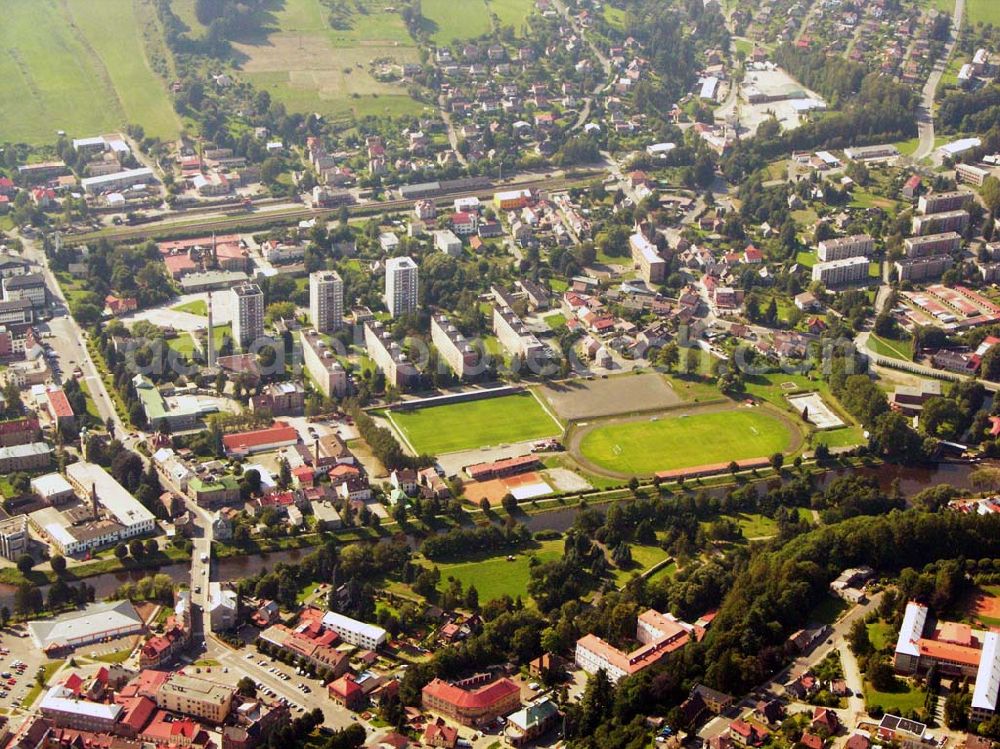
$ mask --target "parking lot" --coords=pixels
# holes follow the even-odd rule
[[[35,685],[35,676],[38,668],[49,662],[42,653],[35,648],[27,634],[20,628],[7,627],[0,631],[0,710],[13,711],[22,708],[24,699]]]
[[[237,651],[229,650],[215,653],[215,658],[220,665],[211,669],[212,673],[222,669],[226,683],[235,683],[245,676],[250,677],[257,685],[258,691],[270,697],[283,698],[288,702],[293,718],[317,707],[323,711],[326,725],[332,728],[343,728],[358,720],[356,715],[332,702],[328,697],[321,680],[297,673],[295,668],[260,653],[252,646]]]

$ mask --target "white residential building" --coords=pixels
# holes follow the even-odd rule
[[[395,317],[416,311],[419,290],[418,267],[411,257],[404,256],[387,259],[385,267],[385,302],[391,316]]]
[[[264,332],[264,298],[263,293],[258,284],[248,282],[232,287],[231,294],[232,329],[234,341],[243,350],[262,337]]]
[[[310,321],[314,328],[321,333],[331,332],[341,327],[343,323],[343,281],[336,271],[324,270],[312,273],[309,278],[310,298]]]
[[[380,627],[353,619],[332,611],[326,613],[322,620],[324,627],[335,631],[344,642],[371,650],[375,650],[387,641],[388,637],[387,631]]]

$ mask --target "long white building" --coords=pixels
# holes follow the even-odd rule
[[[325,627],[338,633],[341,639],[350,644],[372,650],[376,649],[387,641],[389,635],[383,628],[354,619],[332,611],[326,613],[323,617],[322,622]]]
[[[437,349],[441,357],[460,378],[469,376],[478,362],[478,354],[462,334],[446,316],[442,314],[432,315],[431,322],[431,332],[432,342]]]
[[[826,262],[854,257],[869,256],[874,249],[874,239],[869,235],[862,234],[819,241],[817,254],[820,261]]]
[[[821,282],[828,286],[834,286],[859,282],[868,278],[869,268],[869,260],[862,256],[817,263],[812,267],[812,280]]]
[[[81,180],[81,185],[87,194],[100,194],[129,188],[141,184],[145,185],[157,182],[152,169],[145,167],[141,167],[99,176],[85,178]]]
[[[364,324],[366,347],[369,355],[375,364],[384,374],[388,382],[398,388],[404,388],[412,384],[418,375],[417,370],[407,357],[398,342],[392,339],[387,330],[378,321],[369,321]]]
[[[323,393],[329,397],[338,397],[346,394],[348,386],[347,373],[325,340],[317,334],[302,329],[300,333],[303,355],[303,360],[307,371]]]
[[[89,497],[96,500],[122,527],[119,538],[126,539],[154,531],[156,517],[99,465],[87,462],[76,462],[66,467],[66,476],[81,497]]]
[[[541,342],[527,327],[511,308],[498,303],[494,306],[493,323],[493,329],[501,345],[514,356],[522,356],[526,359],[542,355],[546,349]]]

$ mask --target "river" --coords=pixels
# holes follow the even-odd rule
[[[828,471],[817,477],[817,487],[821,489],[837,478],[854,473],[877,478],[883,490],[888,490],[894,479],[899,478],[901,493],[908,498],[929,487],[944,483],[960,489],[973,489],[968,476],[981,465],[945,462],[926,467],[909,467],[890,465],[881,465],[876,467],[844,468]],[[270,569],[280,562],[296,562],[311,549],[294,549],[236,557],[229,557],[213,562],[216,566],[215,580],[234,580],[256,574],[266,568]],[[96,600],[100,600],[113,594],[120,585],[153,574],[167,574],[176,583],[190,583],[190,564],[174,563],[155,570],[141,570],[107,573],[88,578],[85,582],[94,587]],[[522,521],[532,533],[547,530],[564,532],[571,527],[579,511],[579,505],[575,504],[526,516]],[[0,585],[0,605],[14,610],[14,585]],[[711,494],[720,495],[730,487],[718,487],[706,490]],[[606,506],[609,502],[589,501],[589,506],[596,508]],[[761,492],[767,487],[768,481],[760,481],[756,485]],[[41,586],[43,595],[47,594],[48,586]]]

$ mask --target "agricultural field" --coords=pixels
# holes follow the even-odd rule
[[[423,29],[435,44],[448,44],[457,40],[473,38],[488,33],[491,29],[489,14],[484,0],[465,0],[461,3],[450,0],[421,0],[421,12],[423,19]]]
[[[149,135],[176,137],[180,123],[170,104],[164,82],[151,70],[143,44],[144,33],[131,0],[105,0],[96,4],[81,0],[38,0],[34,2],[18,0],[5,7],[0,34],[0,139],[39,144],[53,143],[59,128],[79,137],[115,130],[130,122],[141,124]]]
[[[329,22],[330,15],[321,0],[288,0],[273,15],[273,23],[264,40],[249,40],[233,45],[242,57],[241,68],[252,83],[292,110],[320,113],[337,119],[349,116],[417,114],[425,107],[408,96],[404,83],[377,81],[370,70],[374,60],[389,60],[398,64],[419,61],[419,54],[398,12],[374,0],[362,0],[342,6],[345,11],[337,16],[335,29]]]
[[[789,451],[793,438],[785,423],[768,411],[759,408],[728,410],[609,424],[596,427],[584,435],[579,446],[582,456],[596,465],[617,472],[646,475],[659,471],[727,462],[733,460],[767,457],[775,453]]]
[[[540,542],[536,547],[513,552],[514,560],[509,562],[506,554],[478,554],[457,562],[434,562],[441,572],[440,589],[445,590],[450,577],[458,579],[465,589],[474,584],[479,594],[479,599],[482,603],[508,595],[515,598],[520,595],[527,597],[527,590],[533,558],[542,563],[558,560],[562,555],[564,542],[560,539]]]
[[[531,393],[520,393],[495,398],[436,406],[407,411],[388,412],[387,417],[406,439],[416,452],[437,455],[482,447],[559,436],[563,428],[547,412]]]
[[[486,0],[486,4],[490,13],[496,16],[501,27],[512,27],[519,36],[527,17],[532,11],[534,7],[534,0]]]

